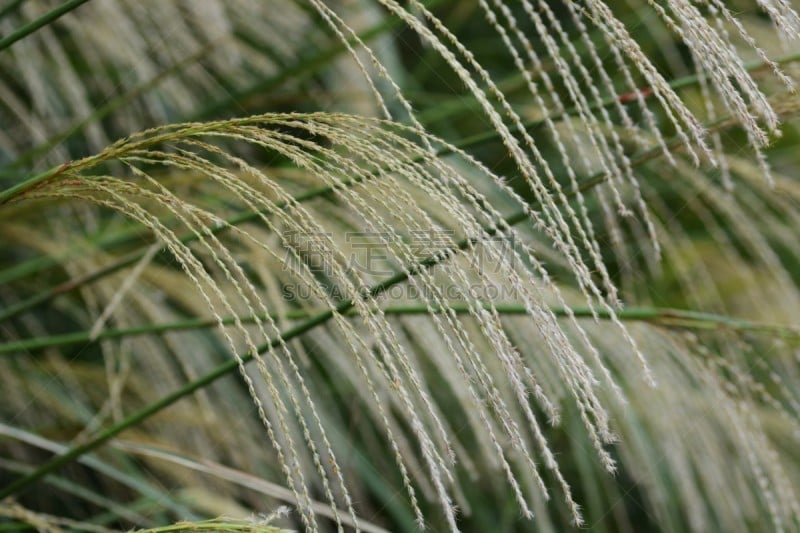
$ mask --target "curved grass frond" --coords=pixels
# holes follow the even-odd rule
[[[792,530],[800,525],[796,445],[800,435],[800,301],[797,232],[800,191],[790,177],[800,163],[788,153],[797,141],[796,50],[800,19],[785,0],[758,0],[760,19],[722,2],[564,0],[448,2],[203,2],[69,2],[55,8],[45,1],[29,0],[0,8],[0,65],[0,165],[8,186],[0,192],[0,232],[7,245],[0,255],[0,387],[4,392],[0,469],[19,474],[0,488],[0,516],[41,529],[278,530],[277,522],[307,531],[512,528],[531,518],[543,532],[579,525],[630,531],[651,527],[667,530]],[[45,477],[60,494],[53,504],[29,489]],[[269,513],[288,502],[291,512],[257,519],[211,517]],[[437,83],[455,94],[433,111]],[[783,146],[771,147],[785,119]],[[224,113],[235,115],[205,123],[194,120]]]

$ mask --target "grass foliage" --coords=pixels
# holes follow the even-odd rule
[[[800,528],[800,189],[798,182],[800,19],[788,0],[476,0],[472,1],[174,0],[4,0],[0,13],[0,531],[82,531],[487,530],[710,531],[793,531]]]

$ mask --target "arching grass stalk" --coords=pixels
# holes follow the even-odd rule
[[[35,482],[98,447],[125,430],[141,423],[181,399],[203,388],[240,367],[239,361],[247,362],[253,359],[252,353],[246,353],[237,358],[232,358],[205,375],[187,384],[170,394],[130,415],[119,422],[100,432],[94,437],[49,460],[27,476],[18,479],[0,490],[0,500],[16,494],[31,487]],[[398,273],[375,285],[363,293],[363,298],[376,297],[413,276],[448,260],[460,251],[466,250],[480,241],[477,237],[471,237],[460,241],[456,246],[444,249],[437,254],[408,267],[407,271]],[[354,299],[340,303],[334,310],[324,311],[288,329],[277,338],[257,348],[260,354],[302,335],[322,324],[326,323],[336,315],[350,312],[356,305]],[[657,146],[642,153],[631,160],[631,164],[640,164],[664,154],[662,147]],[[523,209],[504,218],[505,223],[510,227],[530,219],[528,212]],[[605,174],[597,174],[582,183],[578,190],[582,192],[591,189],[604,181]],[[732,118],[726,118],[707,126],[710,131],[733,124]],[[667,143],[667,148],[674,149],[685,144],[682,139],[676,138]],[[486,236],[491,237],[499,233],[496,225],[483,228]]]
[[[75,279],[70,280],[41,292],[27,299],[5,308],[0,314],[0,322],[14,317],[37,306],[45,303],[58,296],[77,289],[114,273],[139,261],[145,252],[135,251],[106,266]],[[265,211],[254,211],[234,217],[223,226],[208,228],[214,235],[223,232],[229,227],[256,220]],[[27,182],[27,186],[19,185],[15,194],[19,194],[55,177],[67,167],[63,166],[37,176]],[[603,172],[599,172],[584,180],[578,191],[566,191],[565,196],[570,197],[590,189],[602,182],[606,177]],[[631,158],[631,165],[636,166],[663,154],[662,147],[656,146]],[[334,191],[335,187],[323,186],[308,191],[295,197],[295,201],[302,202]],[[736,126],[736,123],[730,116],[705,126],[710,131]],[[480,135],[466,139],[457,148],[472,147],[489,141],[489,135]],[[676,149],[684,143],[681,137],[677,136],[665,144],[670,149]],[[188,234],[180,240],[184,245],[193,242],[200,237],[196,234]],[[350,186],[364,180],[359,177],[343,182],[343,186]],[[275,205],[278,209],[284,209],[289,205],[285,202],[280,202]],[[450,149],[444,148],[438,152],[442,155],[450,153]],[[0,206],[5,199],[0,193]],[[516,215],[522,215],[521,211]]]
[[[7,320],[54,298],[103,278],[137,262],[143,255],[143,251],[134,251],[120,259],[95,271],[45,290],[27,299],[5,308],[0,314],[0,321]],[[29,190],[53,178],[68,168],[69,163],[47,171],[0,193],[0,205]],[[256,220],[266,211],[261,210],[244,213],[229,220],[224,226],[208,228],[214,234],[226,231],[229,227]],[[601,183],[606,177],[603,172],[597,172],[582,182],[578,190],[565,191],[566,197],[572,197]],[[655,146],[630,158],[630,164],[635,167],[663,154],[663,147]],[[473,136],[463,140],[455,146],[460,149],[467,149],[496,139],[495,132]],[[333,192],[337,187],[321,186],[298,195],[293,199],[297,202],[304,202]],[[739,125],[732,117],[726,117],[703,126],[708,131],[718,131]],[[664,144],[670,150],[678,148],[685,142],[679,135]],[[363,181],[363,176],[343,181],[340,187],[348,187]],[[180,239],[184,245],[197,240],[198,235],[190,234]],[[444,147],[437,152],[438,157],[451,153],[450,148]],[[289,205],[285,202],[277,202],[273,207],[284,210]],[[34,270],[19,268],[17,272],[34,273]],[[540,126],[542,122],[537,120],[530,127],[534,128]],[[784,113],[792,113],[796,111],[794,106]],[[46,263],[38,263],[44,268]],[[119,236],[113,240],[119,242]]]
[[[73,10],[89,0],[70,0],[48,12],[13,32],[4,38],[0,39],[0,51],[4,50],[16,42],[24,38]]]
[[[10,201],[17,196],[21,195],[25,192],[37,187],[50,180],[55,178],[70,167],[70,163],[66,163],[49,169],[25,180],[11,187],[0,192],[0,206]]]
[[[37,257],[0,272],[0,283],[9,283],[22,277],[34,274],[57,265],[60,260],[48,257]],[[494,131],[489,131],[465,138],[453,146],[463,150],[498,140],[498,134]],[[31,182],[39,182],[52,176],[47,174],[59,170],[54,168],[25,181],[0,193],[0,205],[29,188],[23,184]],[[575,113],[575,108],[570,108],[563,113],[530,120],[525,123],[526,130],[532,132],[544,125],[547,120],[557,121]],[[98,246],[102,248],[124,244],[140,237],[142,232],[132,231],[129,235],[124,233],[99,242]],[[297,196],[295,200],[299,202],[305,202],[333,192],[333,187],[324,186],[315,188]],[[698,83],[703,78],[695,74],[673,80],[669,85],[674,89],[689,87]],[[25,309],[46,301],[54,295],[63,292],[54,287],[50,296],[41,295],[25,301],[31,303],[20,302],[19,306],[26,305]],[[232,226],[257,219],[261,212],[250,212],[230,220]],[[391,27],[383,23],[358,35],[364,41],[381,34],[377,31],[381,28],[387,29]],[[775,60],[775,64],[782,65],[800,61],[800,51]],[[134,263],[142,255],[121,260],[117,269],[105,273],[109,274]],[[747,70],[752,71],[767,67],[766,63],[759,61],[746,64]],[[279,85],[292,77],[282,75],[264,83]],[[614,104],[615,98],[608,98],[603,101],[603,106],[607,107]],[[301,73],[303,62],[298,62],[297,69],[289,69],[297,74]],[[436,153],[441,156],[451,153],[447,148],[443,148]],[[347,186],[357,184],[361,180],[346,181]],[[0,314],[0,321],[10,317],[5,312]],[[280,210],[286,207],[282,204],[276,204]],[[465,103],[462,107],[467,108],[472,103]],[[598,105],[592,105],[591,109],[598,109]],[[648,93],[644,92],[643,97],[650,97]],[[321,60],[325,53],[321,53],[319,59]]]
[[[8,283],[25,276],[34,274],[58,264],[59,259],[38,257],[0,272],[0,283]],[[53,176],[47,174],[59,170],[59,166],[22,182],[0,193],[0,205],[30,188],[26,183],[33,185]],[[491,130],[468,137],[453,145],[457,148],[464,150],[499,140],[499,134],[495,131]],[[543,118],[532,119],[523,123],[530,134],[544,125],[547,120],[556,121],[576,113],[576,108],[571,108],[562,113]],[[64,291],[55,288],[16,305],[23,310],[44,302]],[[141,232],[135,230],[129,235],[118,235],[98,243],[99,247],[104,248],[124,244],[141,236]],[[305,202],[333,192],[333,187],[321,185],[295,197],[296,202]],[[670,88],[677,89],[688,87],[698,83],[703,78],[695,74],[679,78],[670,83]],[[231,226],[256,220],[262,212],[249,212],[228,221]],[[363,40],[367,40],[380,34],[379,29],[392,27],[383,23],[358,35]],[[774,60],[775,64],[782,65],[800,61],[800,51]],[[121,259],[114,270],[104,271],[109,274],[132,264],[142,256],[140,254],[135,257]],[[269,88],[279,85],[292,77],[280,75],[263,82]],[[761,60],[746,64],[747,71],[754,71],[769,66]],[[601,105],[607,107],[616,103],[614,98],[606,98]],[[299,62],[294,70],[296,75],[306,71],[302,67],[303,62]],[[445,147],[437,151],[438,156],[448,155],[451,151]],[[0,321],[15,315],[20,311],[16,311],[10,316],[6,312],[0,313]],[[363,180],[357,179],[344,182],[346,186],[357,184]],[[321,61],[327,54],[322,52],[317,59]],[[228,230],[226,226],[220,229],[213,229],[214,232]],[[594,110],[602,107],[595,104],[589,107]],[[279,202],[276,207],[283,209],[286,205]],[[645,98],[651,96],[646,92],[642,92]],[[263,83],[258,90],[264,90]],[[190,238],[185,244],[195,239]],[[207,113],[202,110],[201,115]]]
[[[645,322],[659,327],[703,330],[716,329],[771,334],[785,338],[800,339],[800,328],[794,326],[760,322],[711,313],[705,313],[681,309],[654,307],[627,307],[614,312],[618,319],[631,322]],[[96,341],[216,327],[220,322],[213,318],[193,318],[168,323],[143,325],[129,328],[103,330],[94,337],[87,331],[83,331],[51,336],[30,338],[0,344],[0,354],[6,354],[79,344],[91,343]],[[607,310],[595,310],[585,307],[552,307],[548,311],[558,317],[574,316],[578,318],[598,318],[604,320],[612,318]],[[444,312],[444,308],[419,305],[404,305],[384,307],[381,311],[387,315],[425,315]],[[523,305],[510,303],[485,304],[487,310],[494,309],[502,315],[527,315],[527,310]],[[299,309],[270,315],[273,319],[298,320],[307,319],[317,312]],[[221,321],[225,325],[254,323],[263,321],[267,315],[226,317]],[[460,314],[468,314],[471,310],[470,305],[454,303],[445,308]],[[354,310],[349,310],[347,316],[359,316]]]

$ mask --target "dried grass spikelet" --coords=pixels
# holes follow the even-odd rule
[[[304,462],[311,461],[340,526],[339,508],[349,513],[348,523],[357,523],[357,516],[334,450],[294,350],[282,341],[261,356],[260,344],[281,334],[254,279],[242,271],[237,259],[238,241],[260,249],[312,290],[318,305],[334,311],[333,321],[369,390],[375,418],[383,423],[419,521],[424,520],[411,480],[421,474],[406,465],[419,458],[432,493],[441,501],[451,527],[456,528],[453,468],[457,451],[446,423],[419,373],[412,353],[381,309],[379,299],[364,294],[374,280],[367,274],[348,269],[338,243],[326,236],[324,220],[297,202],[263,171],[216,147],[216,139],[246,143],[282,154],[300,168],[314,173],[337,194],[347,211],[358,215],[364,228],[382,235],[392,263],[407,273],[424,298],[436,334],[446,347],[445,356],[457,370],[451,375],[467,392],[462,398],[477,416],[474,422],[486,436],[485,448],[495,456],[524,512],[530,513],[549,492],[533,458],[539,457],[558,482],[576,523],[582,518],[527,397],[532,396],[549,418],[556,418],[560,400],[543,385],[554,380],[572,397],[587,435],[607,470],[616,467],[604,445],[617,439],[608,409],[625,400],[592,335],[572,319],[569,335],[548,310],[547,303],[565,301],[529,245],[521,249],[527,261],[513,264],[484,228],[493,227],[510,237],[515,231],[503,224],[499,210],[473,187],[452,163],[436,157],[428,150],[442,143],[426,133],[385,121],[330,114],[286,114],[218,122],[158,128],[116,143],[100,154],[66,166],[56,179],[26,193],[29,199],[53,197],[82,199],[119,210],[151,230],[174,256],[208,305],[235,354],[244,341],[245,351],[256,359],[256,372],[241,369],[308,530],[317,528]],[[510,285],[523,302],[553,364],[549,371],[530,366],[492,305],[470,296],[468,288],[478,282],[482,287],[497,281],[463,260],[447,262],[436,275],[408,270],[418,258],[398,237],[438,226],[431,213],[443,211],[463,234],[477,239],[463,259],[482,252],[499,266],[499,281]],[[332,262],[330,275],[355,304],[367,336],[336,310],[336,303],[298,255],[285,256],[270,248],[249,229],[230,225],[197,196],[180,197],[162,183],[158,168],[175,169],[214,185],[213,190],[248,210],[261,212],[260,223],[280,240],[285,229],[322,235],[321,245]],[[441,291],[443,280],[458,287],[476,327],[468,330],[454,313],[437,313],[450,304]],[[777,502],[775,491],[789,483],[772,470],[758,475],[760,489]],[[131,177],[124,180],[96,173],[99,168],[115,159],[130,168]],[[505,190],[504,183],[467,155],[444,144],[472,169]],[[265,316],[249,329],[239,321],[232,330],[222,324],[225,316]],[[794,505],[789,497],[769,511],[780,525]],[[407,442],[389,411],[402,411],[401,420],[411,428],[414,439]],[[450,237],[428,252],[439,254],[455,245]],[[742,426],[742,438],[761,439],[755,429]],[[543,235],[552,236],[554,231],[531,215]],[[753,469],[765,469],[762,456],[749,459]],[[189,247],[179,236],[188,230],[196,242]],[[416,191],[430,202],[425,210],[410,191]],[[507,189],[507,201],[519,206],[521,199]],[[560,252],[560,260],[571,266],[571,258]],[[492,353],[499,366],[486,360],[485,353]],[[408,138],[425,137],[424,145]],[[531,502],[530,487],[539,492]],[[216,236],[223,229],[229,237]]]
[[[589,147],[579,147],[579,156],[585,163],[590,156],[601,163],[614,204],[622,215],[631,214],[618,189],[624,185],[633,191],[633,203],[644,222],[657,262],[659,254],[658,239],[622,142],[604,102],[602,90],[609,96],[629,137],[641,142],[642,137],[630,118],[588,32],[586,21],[599,29],[626,84],[642,112],[648,130],[669,160],[675,163],[643,95],[645,91],[650,92],[677,131],[695,162],[700,163],[698,152],[714,162],[703,128],[621,23],[602,1],[566,2],[567,10],[589,52],[591,73],[547,3],[525,1],[521,4],[554,63],[579,118],[589,133]],[[549,118],[548,105],[552,100],[558,114],[566,108],[526,35],[519,28],[513,12],[500,0],[479,2],[487,20],[497,31],[541,110],[568,174],[571,189],[578,196],[578,211],[567,201],[548,161],[541,155],[534,139],[527,133],[519,117],[483,67],[455,36],[424,6],[414,1],[408,10],[393,1],[385,0],[380,3],[407,23],[430,46],[439,53],[474,96],[500,136],[537,199],[543,223],[553,231],[559,248],[573,260],[572,271],[583,272],[579,279],[588,297],[597,298],[598,304],[618,305],[617,293],[599,253],[599,247],[560,134]],[[693,53],[704,76],[708,76],[728,109],[744,127],[767,180],[770,175],[761,149],[768,141],[757,120],[765,121],[769,133],[777,132],[777,116],[743,65],[727,33],[714,27],[698,9],[687,3],[671,3],[669,11],[656,2],[648,2]],[[718,4],[712,4],[709,11],[733,23],[739,33],[788,87],[791,81],[771,62],[730,12]],[[344,32],[353,33],[330,9],[317,2],[315,6],[344,40]],[[771,16],[790,20],[786,6],[762,6]],[[401,103],[417,126],[411,107],[391,80],[393,96]],[[382,78],[390,75],[363,43],[355,41],[371,58]],[[537,69],[547,93],[542,94],[529,72],[529,65]],[[370,80],[378,104],[390,118],[383,95]],[[371,77],[352,46],[347,45],[368,81]],[[602,281],[602,292],[587,273],[595,269]],[[633,82],[634,74],[645,77],[644,90]],[[604,213],[612,211],[600,195]],[[492,99],[499,104],[502,114],[493,109]],[[612,226],[617,225],[612,216],[607,218]]]
[[[714,162],[699,123],[608,7],[601,1],[565,2],[566,7],[589,52],[591,74],[547,3],[524,0],[522,5],[553,62],[582,121],[592,134],[590,144],[610,177],[609,186],[619,210],[624,214],[629,212],[613,184],[627,182],[636,189],[637,183],[605,106],[602,102],[601,90],[610,96],[625,128],[632,132],[637,131],[627,111],[617,98],[619,94],[598,55],[584,19],[601,31],[630,94],[634,95],[650,132],[662,147],[667,158],[673,160],[642,94],[650,91],[683,140],[697,163],[700,159],[698,152]],[[692,53],[703,76],[708,76],[725,106],[745,128],[768,179],[769,174],[760,149],[767,144],[767,133],[777,134],[777,117],[742,63],[729,34],[713,20],[730,22],[741,37],[772,69],[776,77],[791,88],[791,82],[765,54],[731,12],[719,2],[709,3],[707,16],[689,2],[669,2],[666,7],[656,2],[648,2]],[[381,2],[400,17],[443,57],[479,101],[483,110],[503,137],[511,155],[517,162],[523,175],[529,178],[533,191],[538,189],[535,165],[549,178],[549,164],[539,157],[535,144],[526,136],[514,111],[483,69],[440,21],[422,5],[413,2],[412,9],[432,24],[429,30],[416,16],[393,2]],[[540,93],[528,71],[528,66],[535,68],[558,112],[565,108],[527,38],[520,30],[511,9],[500,0],[480,3],[489,23],[499,31],[502,40],[536,99]],[[760,7],[772,18],[782,35],[796,36],[797,14],[783,2],[760,2]],[[522,139],[518,141],[510,131],[504,132],[504,120],[491,108],[490,99],[496,99]],[[658,256],[658,245],[641,195],[636,193],[635,202],[649,232]],[[583,216],[579,222],[574,213],[569,216],[578,234],[593,235]],[[580,239],[591,255],[595,255],[593,237]],[[634,73],[644,77],[645,87],[641,90],[634,82]],[[395,95],[410,113],[410,108],[395,87]],[[371,55],[383,78],[388,73]],[[385,112],[384,97],[374,91]],[[321,14],[331,9],[316,5]],[[336,24],[349,32],[340,18]],[[600,124],[605,126],[605,134],[598,133]],[[762,130],[759,120],[766,124],[766,132]],[[359,47],[371,53],[360,41]],[[597,266],[602,275],[605,267]],[[361,70],[369,77],[362,64]],[[572,74],[576,67],[579,75]]]
[[[431,319],[425,337],[443,348],[435,363],[456,389],[482,449],[503,475],[524,515],[529,517],[549,495],[547,477],[554,479],[573,523],[581,524],[581,513],[549,444],[542,416],[555,423],[567,398],[607,472],[617,467],[606,445],[618,439],[611,420],[627,401],[618,376],[634,389],[655,375],[674,377],[681,365],[660,364],[654,373],[638,348],[657,344],[649,334],[634,334],[616,317],[620,297],[603,258],[565,138],[579,133],[587,140],[574,146],[585,167],[595,161],[606,179],[598,197],[617,249],[624,248],[616,214],[631,216],[631,202],[659,256],[658,234],[669,234],[657,196],[638,182],[622,139],[633,138],[641,147],[647,137],[691,178],[694,192],[708,187],[680,158],[673,157],[634,78],[641,76],[694,159],[714,158],[699,122],[602,1],[566,2],[567,12],[588,51],[588,60],[580,55],[547,2],[522,1],[522,12],[532,26],[548,57],[539,57],[514,12],[501,0],[480,0],[480,8],[510,54],[539,110],[569,179],[565,186],[558,179],[520,116],[474,56],[421,2],[412,1],[410,10],[394,0],[380,1],[441,55],[478,101],[536,199],[535,208],[473,157],[424,132],[412,108],[377,57],[356,36],[336,10],[317,0],[310,3],[354,57],[386,121],[338,114],[273,114],[209,123],[166,126],[128,137],[94,156],[66,165],[55,178],[24,194],[24,199],[59,198],[86,201],[124,214],[153,233],[157,241],[124,281],[129,288],[163,246],[193,285],[236,359],[305,527],[319,530],[312,496],[318,489],[328,501],[338,529],[359,522],[352,495],[317,395],[296,346],[284,341],[273,303],[262,288],[268,284],[267,275],[255,277],[240,261],[243,248],[253,250],[310,292],[314,307],[331,313],[331,330],[323,334],[341,341],[336,365],[349,369],[372,418],[384,431],[419,527],[425,526],[417,491],[439,500],[450,528],[456,530],[459,498],[457,459],[474,469],[425,379],[410,338],[384,311],[381,296],[370,292],[376,277],[350,267],[341,243],[326,231],[331,221],[298,201],[266,171],[219,145],[217,140],[279,155],[297,168],[315,175],[363,230],[379,236],[387,252],[386,264],[409,279]],[[714,89],[759,150],[775,130],[778,115],[742,65],[720,22],[732,23],[748,44],[756,45],[721,2],[707,2],[708,17],[694,3],[673,0],[649,3],[689,47],[700,70],[714,82],[702,86],[705,95]],[[705,366],[685,356],[691,350],[668,344],[667,354],[696,371],[696,378],[715,393],[730,424],[708,449],[720,450],[730,443],[745,457],[777,530],[799,517],[791,479],[781,469],[749,396],[773,398],[739,368],[708,357]],[[501,208],[476,189],[465,168],[491,183],[507,204],[522,210],[576,281],[579,295],[568,294],[553,281],[539,250],[522,238],[510,251],[503,246],[519,234],[503,220]],[[624,357],[607,358],[597,349],[609,333],[582,326],[567,303],[581,298],[596,316],[606,311],[630,347]],[[710,192],[712,208],[730,221],[756,257],[779,273],[780,264],[757,233],[736,221],[741,208],[727,196]],[[645,126],[634,125],[589,34],[588,27],[594,24],[610,49],[628,91],[634,92]],[[687,465],[692,450],[678,442],[667,459],[679,475],[683,495],[699,494],[699,483],[689,480],[694,467],[701,471],[708,486],[723,486],[719,465]],[[456,254],[457,239],[450,235],[424,251],[442,262],[435,270],[416,268],[420,254],[407,244],[408,236],[445,227],[439,216],[451,220],[459,235],[471,240]],[[527,315],[521,328],[509,328],[494,303],[470,294],[471,288],[503,285],[517,295]],[[287,237],[287,232],[318,237],[315,243],[326,260],[325,284]],[[126,291],[109,291],[89,306],[98,328],[114,313]],[[759,3],[783,32],[798,27],[789,5],[779,1]],[[64,96],[80,115],[91,110],[70,69],[58,74],[70,90]],[[164,171],[176,171],[203,182],[208,194],[186,194],[163,178]],[[208,31],[225,33],[227,5],[212,3],[199,15]],[[253,227],[229,223],[221,213],[239,210],[259,213]],[[547,357],[526,354],[514,337],[517,330],[535,339]],[[28,129],[40,132],[41,126],[9,96],[10,108]],[[654,433],[669,438],[670,415],[653,416]],[[387,102],[396,98],[412,126],[396,123]],[[107,407],[116,412],[124,368],[110,379],[115,391]],[[28,74],[30,90],[45,102],[48,89]],[[104,169],[116,162],[129,171],[125,179],[109,176]],[[701,529],[710,517],[691,506],[690,520]],[[481,256],[497,266],[494,276],[475,266]],[[357,320],[337,310],[342,301],[352,301]],[[49,33],[41,34],[56,57],[63,54]],[[661,238],[667,255],[678,249],[671,235]],[[561,305],[568,319],[565,327],[549,308]],[[466,316],[452,310],[452,288]],[[720,510],[733,507],[723,496],[713,502]],[[611,96],[620,127],[603,101]],[[688,207],[708,216],[706,207],[696,200]],[[678,396],[674,412],[692,412]],[[93,144],[104,144],[102,131],[92,130]],[[577,120],[555,118],[573,107]],[[690,378],[674,378],[680,386],[696,385]],[[544,60],[553,61],[553,74],[540,68]],[[437,156],[439,149],[453,153],[453,161]],[[565,86],[566,96],[555,90],[556,83]],[[644,200],[654,195],[652,210]]]
[[[253,281],[239,266],[233,246],[237,240],[263,249],[313,293],[315,299],[329,311],[372,394],[372,399],[394,450],[411,502],[417,499],[387,412],[385,393],[410,425],[429,479],[453,529],[457,527],[451,492],[455,457],[448,432],[419,372],[375,298],[369,295],[370,276],[347,267],[347,260],[315,214],[296,202],[262,171],[216,147],[215,139],[247,143],[284,155],[298,167],[317,174],[361,220],[366,229],[384,237],[390,262],[406,274],[421,295],[458,371],[463,385],[522,510],[530,516],[529,503],[510,460],[521,461],[544,496],[548,490],[533,459],[539,454],[556,478],[577,523],[581,516],[527,398],[532,394],[553,420],[557,418],[555,406],[500,325],[498,312],[469,290],[498,283],[467,262],[446,262],[438,274],[409,270],[419,257],[399,237],[436,228],[436,224],[405,190],[419,190],[448,215],[464,235],[475,240],[464,253],[482,254],[501,269],[503,283],[521,297],[545,343],[604,464],[614,469],[604,444],[614,440],[606,410],[596,391],[601,383],[622,395],[585,334],[578,346],[571,343],[544,304],[545,296],[560,294],[531,248],[523,247],[524,261],[484,229],[494,227],[509,239],[514,233],[491,203],[473,188],[453,166],[428,151],[440,142],[423,132],[384,121],[332,114],[288,114],[159,128],[119,141],[98,155],[73,163],[47,184],[27,193],[28,198],[75,198],[120,211],[149,229],[173,256],[202,296],[235,354],[243,338],[247,353],[256,360],[257,373],[248,372],[240,359],[242,373],[299,506],[306,527],[313,531],[316,525],[300,455],[308,453],[332,507],[341,502],[355,524],[357,520],[337,458],[292,349],[282,341],[262,354],[260,344],[280,337],[280,330]],[[176,195],[157,179],[158,167],[194,173],[247,210],[260,212],[260,223],[283,241],[286,229],[322,236],[319,245],[330,262],[328,275],[341,287],[343,297],[352,300],[371,337],[371,348],[349,320],[336,311],[337,303],[298,255],[280,256],[242,227],[231,226],[210,210]],[[453,285],[469,305],[478,329],[467,334],[454,312],[436,312],[449,306],[442,282]],[[480,337],[502,363],[502,379],[512,384],[513,397],[503,399],[476,343]],[[94,174],[95,167],[119,160],[131,171],[129,180]],[[536,433],[534,453],[517,425],[509,423],[511,410],[522,409],[528,427]],[[265,316],[252,329],[237,321],[233,331],[222,324],[224,316]],[[504,189],[515,204],[523,201],[476,161],[448,147]],[[449,238],[426,251],[437,256],[456,245]],[[529,211],[534,222],[549,236],[558,234]],[[184,245],[180,235],[188,230],[195,243]],[[427,139],[424,146],[409,140],[407,134]],[[285,131],[304,131],[312,137],[292,135]],[[307,453],[294,441],[295,437],[306,443]],[[225,240],[215,235],[221,228],[228,234]],[[414,502],[419,523],[425,519]],[[520,268],[526,262],[535,269]]]

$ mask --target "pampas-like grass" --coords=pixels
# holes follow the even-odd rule
[[[703,106],[693,108],[607,3],[479,0],[474,11],[503,49],[531,107],[521,111],[467,43],[425,3],[378,0],[384,15],[402,23],[465,87],[491,132],[474,143],[498,140],[516,176],[504,175],[483,161],[468,142],[449,142],[425,126],[387,54],[369,48],[363,30],[350,23],[353,8],[319,1],[266,7],[261,2],[158,3],[130,6],[95,0],[1,50],[0,118],[16,125],[0,136],[0,148],[13,176],[31,162],[66,161],[0,191],[0,213],[13,259],[26,249],[58,260],[32,259],[3,270],[3,365],[4,469],[20,473],[0,488],[0,514],[39,528],[101,527],[82,514],[60,518],[24,498],[33,485],[56,481],[76,498],[112,508],[113,498],[83,470],[74,483],[64,467],[78,461],[103,476],[123,456],[115,474],[130,492],[144,494],[142,474],[151,468],[171,486],[215,485],[228,508],[254,503],[247,476],[261,474],[285,487],[260,493],[294,507],[294,524],[307,530],[379,529],[385,507],[393,508],[394,526],[424,529],[432,520],[451,531],[504,498],[542,531],[586,524],[586,512],[602,521],[631,490],[611,476],[620,471],[639,486],[647,509],[664,528],[743,530],[768,520],[775,531],[800,527],[797,465],[786,439],[798,439],[797,320],[800,298],[792,265],[800,263],[793,233],[800,189],[769,165],[765,150],[781,121],[798,113],[790,56],[775,59],[723,2],[646,1],[667,32],[688,50]],[[344,54],[335,67],[354,76],[352,90],[373,99],[361,115],[331,112],[274,112],[202,122],[156,124],[197,113],[198,101],[246,86],[248,78],[277,77],[315,24],[325,29]],[[169,494],[161,496],[174,526],[111,510],[111,526],[148,527],[150,531],[275,529],[270,520],[215,519]],[[130,108],[95,121],[98,93],[110,88],[104,66],[134,75]],[[785,47],[796,46],[800,19],[785,1],[759,1]],[[695,311],[660,309],[640,279],[663,280],[667,269]],[[68,278],[50,289],[24,290],[28,274],[42,276],[55,263]],[[30,1],[0,17],[2,26],[44,12],[47,3]],[[741,130],[751,156],[727,153],[723,132]],[[68,318],[74,337],[52,335],[45,309]],[[35,437],[34,427],[79,427],[66,438]],[[98,345],[94,362],[66,347],[87,341]],[[707,243],[680,224],[698,220],[708,233]],[[49,235],[37,221],[41,211],[58,221]],[[489,479],[493,501],[482,502],[479,484]],[[749,287],[732,299],[722,281]],[[756,78],[756,67],[769,72],[777,87]],[[36,384],[42,369],[59,380]],[[708,178],[714,165],[721,166],[719,184]],[[759,63],[744,62],[742,42]],[[401,512],[393,502],[398,491],[406,496]],[[163,447],[158,453],[140,453],[150,443]],[[80,131],[84,142],[60,145]],[[658,176],[655,158],[672,169]],[[130,465],[138,452],[144,462],[140,471]],[[29,448],[57,453],[44,460]],[[566,457],[565,434],[577,459]]]

